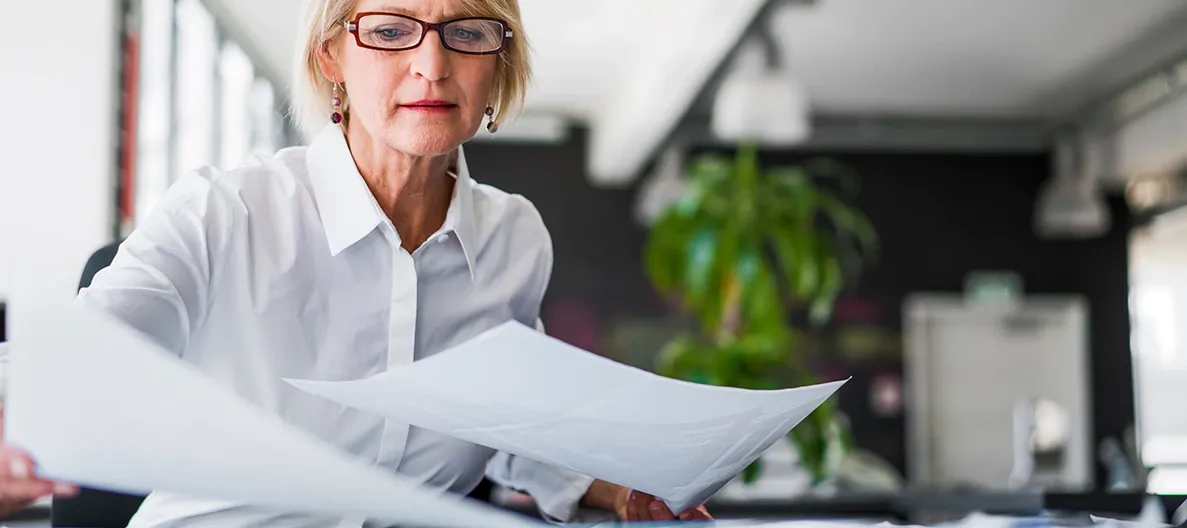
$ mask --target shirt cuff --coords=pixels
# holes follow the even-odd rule
[[[573,522],[585,512],[580,507],[580,503],[595,479],[575,472],[504,452],[497,452],[488,465],[487,476],[498,484],[530,496],[544,519],[555,524]]]
[[[576,522],[583,522],[592,512],[580,508],[581,501],[595,479],[574,473],[570,473],[566,475],[557,475],[557,488],[545,493],[539,493],[540,497],[532,496],[543,517],[547,520],[556,524]]]

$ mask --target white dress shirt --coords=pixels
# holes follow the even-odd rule
[[[527,199],[472,181],[463,155],[459,159],[455,190],[442,228],[410,255],[357,170],[341,129],[331,124],[309,146],[286,149],[251,166],[221,173],[207,168],[179,179],[147,220],[123,242],[111,266],[98,273],[78,298],[118,317],[246,399],[347,452],[438,489],[464,494],[474,489],[484,476],[532,495],[548,519],[570,521],[593,479],[344,407],[301,392],[282,381],[284,377],[323,380],[356,380],[432,355],[508,320],[537,325],[541,301],[549,280],[553,259],[550,235],[533,205]],[[150,494],[130,527],[215,526],[226,528],[253,526],[317,527],[360,526],[361,521],[323,518],[164,493]]]

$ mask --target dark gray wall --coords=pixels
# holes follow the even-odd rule
[[[870,403],[869,385],[873,380],[901,375],[901,355],[894,346],[862,355],[844,351],[837,336],[854,328],[876,329],[893,338],[901,329],[900,303],[909,291],[960,292],[967,272],[980,269],[1007,269],[1021,273],[1027,292],[1085,294],[1091,305],[1091,359],[1095,440],[1118,435],[1135,420],[1129,338],[1127,244],[1131,218],[1122,200],[1112,200],[1115,225],[1111,233],[1100,239],[1078,242],[1053,242],[1036,239],[1031,228],[1038,186],[1049,174],[1048,156],[870,153],[838,153],[834,156],[858,172],[863,189],[856,202],[872,220],[884,242],[880,262],[840,304],[837,320],[820,338],[819,348],[826,352],[817,363],[823,376],[853,375],[856,379],[837,397],[850,418],[858,444],[885,457],[901,470],[905,466],[904,429],[902,414],[877,412]],[[579,130],[567,143],[554,146],[476,143],[466,146],[470,166],[476,179],[526,196],[536,204],[553,235],[557,261],[543,316],[551,333],[581,346],[612,355],[623,335],[650,321],[666,325],[669,309],[654,296],[642,272],[641,251],[646,232],[633,221],[634,188],[614,190],[592,188],[585,175],[585,135]],[[765,152],[765,162],[792,163],[807,153]]]

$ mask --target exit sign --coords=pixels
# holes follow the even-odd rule
[[[1008,271],[977,271],[967,274],[965,281],[965,295],[968,300],[977,303],[1013,304],[1019,301],[1023,294],[1023,286],[1020,274]]]

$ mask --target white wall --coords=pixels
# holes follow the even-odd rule
[[[39,1],[0,0],[0,19],[8,22],[0,37],[0,101],[4,101],[3,124],[0,128],[0,300],[10,297],[17,285],[47,288],[56,295],[73,292],[87,257],[110,238],[114,216],[114,187],[116,171],[118,60],[118,2],[114,0],[59,0],[49,4]]]

